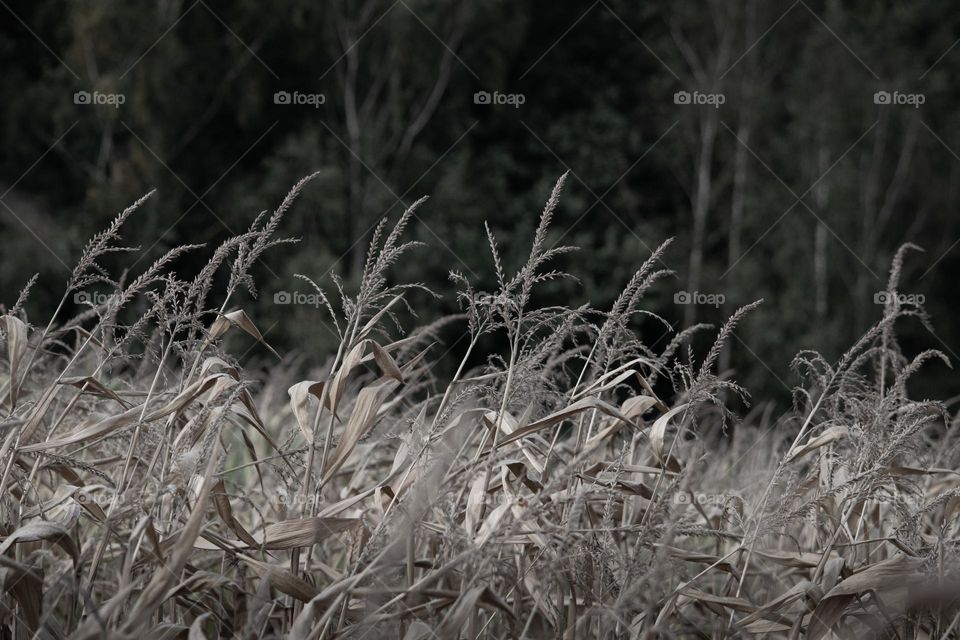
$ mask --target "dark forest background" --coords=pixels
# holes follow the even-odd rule
[[[334,339],[312,306],[272,304],[277,292],[305,290],[292,274],[357,276],[372,225],[428,194],[410,233],[431,246],[399,266],[396,276],[448,291],[447,272],[454,268],[492,286],[493,272],[482,224],[488,221],[509,261],[520,262],[552,183],[570,170],[552,241],[581,246],[563,265],[581,281],[557,281],[543,301],[608,306],[641,262],[667,237],[677,237],[664,261],[677,271],[671,287],[660,284],[648,304],[678,328],[701,322],[719,323],[739,306],[762,297],[767,301],[739,330],[723,362],[754,395],[789,399],[791,356],[801,349],[816,349],[833,360],[883,313],[876,301],[896,248],[909,240],[926,250],[908,256],[900,290],[924,298],[935,330],[918,321],[901,326],[909,350],[939,348],[960,362],[960,329],[955,317],[960,261],[960,142],[957,77],[960,72],[960,14],[950,2],[725,1],[701,2],[600,0],[596,2],[492,1],[218,1],[4,0],[0,2],[0,302],[10,305],[33,272],[41,274],[27,309],[36,323],[51,313],[83,242],[139,196],[159,189],[127,233],[143,252],[117,256],[116,266],[137,270],[177,243],[215,243],[247,227],[260,210],[273,209],[299,177],[320,171],[284,223],[284,231],[302,242],[267,254],[259,273],[259,299],[242,304],[278,350],[323,361]],[[918,395],[945,399],[955,394],[954,375],[936,363],[915,379]],[[454,295],[419,305],[423,322],[458,309]],[[723,305],[674,303],[677,290],[724,297]],[[76,93],[122,97],[123,104],[77,104]],[[663,328],[652,322],[641,325],[651,345],[661,339]],[[321,103],[285,105],[277,92]],[[476,94],[485,91],[503,104],[485,104]],[[199,256],[180,261],[185,271],[198,266]],[[456,349],[455,331],[444,342]]]

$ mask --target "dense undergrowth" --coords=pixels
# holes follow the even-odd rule
[[[299,182],[276,211],[212,251],[208,266],[189,280],[175,270],[177,256],[203,247],[175,248],[137,276],[115,280],[99,263],[122,248],[121,229],[143,201],[134,204],[88,244],[66,288],[62,310],[81,293],[88,308],[77,317],[34,324],[28,316],[30,286],[3,315],[2,418],[0,425],[0,636],[22,638],[110,637],[483,638],[830,637],[957,638],[958,449],[954,420],[939,403],[909,399],[906,381],[935,351],[908,356],[897,345],[895,323],[927,321],[921,310],[890,294],[880,320],[835,363],[811,351],[793,360],[800,379],[791,413],[774,418],[758,398],[742,423],[725,408],[733,398],[749,396],[716,366],[738,323],[755,305],[738,310],[722,328],[690,327],[656,349],[644,343],[637,327],[670,325],[643,309],[644,295],[663,278],[666,243],[649,256],[610,309],[535,307],[537,285],[565,275],[550,265],[569,248],[552,246],[548,232],[563,180],[558,182],[540,218],[527,262],[517,268],[500,263],[496,238],[488,231],[497,284],[495,291],[478,291],[461,273],[452,273],[445,294],[459,296],[464,314],[419,329],[402,328],[410,285],[393,284],[389,268],[418,247],[402,238],[412,212],[376,229],[359,286],[302,280],[341,342],[323,370],[297,374],[282,366],[264,379],[251,378],[225,346],[231,334],[248,334],[257,349],[271,349],[241,302],[256,291],[249,270],[274,245],[281,220],[309,179]],[[431,364],[450,355],[435,338],[440,325],[462,325],[465,354],[450,379],[438,379]],[[505,348],[474,368],[477,344],[492,334]],[[692,333],[714,331],[715,341],[705,354],[690,349]],[[907,246],[894,259],[887,290],[894,295]],[[212,286],[227,273],[225,291]]]

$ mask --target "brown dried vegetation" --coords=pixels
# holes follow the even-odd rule
[[[945,638],[958,636],[957,544],[960,501],[956,428],[942,405],[907,398],[907,380],[935,351],[908,358],[896,344],[895,323],[909,316],[926,322],[922,309],[901,307],[892,295],[882,319],[834,364],[813,351],[798,355],[794,410],[773,422],[761,403],[728,435],[729,399],[748,394],[715,368],[719,355],[752,304],[735,312],[702,358],[686,345],[702,325],[681,331],[659,351],[640,340],[638,324],[670,326],[641,308],[645,293],[665,275],[662,246],[640,267],[610,310],[535,306],[537,285],[564,276],[550,261],[570,248],[549,246],[548,231],[564,180],[558,182],[542,214],[527,262],[511,274],[488,230],[497,283],[495,292],[478,292],[463,274],[450,274],[465,313],[443,321],[463,324],[466,353],[447,380],[434,374],[436,359],[447,357],[435,340],[438,323],[406,332],[399,327],[413,285],[393,285],[387,273],[415,244],[401,238],[413,211],[374,232],[362,279],[352,292],[334,276],[334,297],[304,276],[342,340],[326,366],[302,381],[280,366],[267,380],[251,380],[223,344],[228,335],[247,333],[255,349],[273,350],[237,299],[256,292],[249,270],[264,251],[282,242],[273,236],[308,178],[298,183],[277,210],[216,249],[203,271],[186,281],[171,268],[188,246],[172,250],[131,281],[113,279],[97,260],[122,249],[121,227],[143,201],[134,204],[88,244],[68,284],[61,307],[80,291],[109,289],[109,295],[77,317],[34,327],[27,318],[29,286],[2,318],[0,464],[0,637],[482,638],[831,637]],[[470,367],[481,339],[493,335],[506,347],[480,367]],[[887,290],[895,292],[907,245],[895,258]],[[212,283],[220,271],[230,276],[216,303]]]

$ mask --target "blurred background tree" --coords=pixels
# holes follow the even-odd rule
[[[717,323],[740,305],[763,296],[768,301],[741,329],[722,360],[754,394],[789,399],[789,360],[799,348],[816,348],[834,358],[882,312],[874,302],[896,246],[910,240],[927,251],[908,260],[903,292],[923,295],[940,334],[918,324],[905,327],[911,347],[960,352],[960,330],[949,322],[960,263],[958,202],[959,143],[952,74],[960,68],[960,15],[942,3],[729,0],[559,3],[529,0],[464,3],[451,0],[277,1],[157,0],[153,2],[6,0],[0,9],[2,155],[0,161],[0,300],[8,305],[34,271],[41,277],[28,309],[36,319],[49,312],[81,244],[125,206],[153,187],[160,191],[131,227],[143,253],[119,258],[116,265],[142,267],[169,247],[186,242],[213,243],[246,227],[258,211],[274,207],[298,177],[320,171],[284,227],[303,241],[264,259],[255,314],[272,342],[322,359],[331,340],[316,308],[272,305],[274,292],[299,289],[292,274],[357,276],[372,226],[427,194],[413,233],[432,247],[401,267],[398,275],[443,289],[451,267],[491,284],[483,221],[499,232],[507,260],[520,260],[549,187],[561,172],[572,171],[553,239],[582,247],[566,265],[582,280],[557,282],[546,296],[607,306],[651,249],[672,235],[678,239],[665,261],[678,275],[652,297],[651,307],[679,328],[699,321]],[[915,383],[926,396],[949,398],[953,380],[932,366]],[[675,289],[725,295],[723,306],[673,304]],[[877,91],[922,95],[923,105],[874,103]],[[422,321],[457,310],[452,294],[422,307]],[[76,104],[74,93],[123,94],[121,105]],[[679,91],[723,96],[722,105],[676,104]],[[521,105],[476,103],[479,91],[523,95]],[[316,97],[301,105],[275,100],[277,93]],[[663,340],[663,328],[650,322],[648,342]]]

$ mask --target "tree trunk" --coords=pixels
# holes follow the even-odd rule
[[[819,327],[826,318],[828,298],[827,243],[827,236],[828,230],[823,222],[817,219],[814,240],[814,250],[815,316]],[[828,192],[825,180],[821,180],[817,185],[814,191],[815,203],[817,210],[817,216],[824,217],[828,201]],[[823,141],[821,132],[821,143],[818,153],[817,165],[818,170],[816,175],[821,176],[828,170],[828,151]]]
[[[693,200],[693,227],[687,289],[692,294],[697,291],[701,285],[705,232],[708,216],[712,183],[712,159],[718,124],[717,109],[708,109],[701,120],[701,143],[697,160],[696,183]],[[687,304],[685,311],[684,321],[686,326],[692,325],[696,320],[696,304]]]

